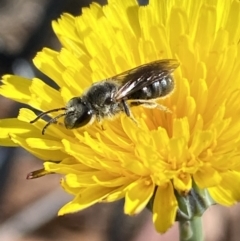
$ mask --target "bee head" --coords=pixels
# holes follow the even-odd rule
[[[78,128],[84,126],[89,123],[93,116],[93,111],[91,107],[89,102],[79,97],[74,97],[67,103],[66,108],[65,116],[64,121],[65,126],[67,129],[71,129]]]
[[[49,125],[56,123],[59,118],[64,117],[64,122],[65,126],[67,129],[71,129],[81,127],[89,123],[93,116],[93,111],[89,102],[79,97],[74,97],[67,103],[66,107],[56,108],[58,109],[52,109],[42,113],[35,118],[34,120],[30,121],[30,123],[34,123],[42,117],[50,113],[60,111],[64,111],[64,113],[60,114],[57,116],[49,120],[42,130],[42,132],[43,136],[45,132]]]

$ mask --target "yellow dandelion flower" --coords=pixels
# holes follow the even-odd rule
[[[174,223],[178,210],[182,211],[179,197],[186,197],[192,190],[207,191],[216,203],[228,206],[240,201],[240,103],[240,2],[236,0],[194,1],[160,0],[151,0],[147,6],[139,6],[135,0],[109,0],[108,5],[102,7],[94,2],[89,8],[84,8],[81,16],[75,17],[65,13],[58,21],[53,21],[53,28],[62,45],[60,53],[46,48],[33,59],[36,67],[56,82],[58,90],[52,88],[39,79],[35,78],[31,80],[16,76],[7,75],[3,77],[0,95],[28,105],[42,112],[62,107],[74,96],[79,96],[95,82],[105,79],[137,66],[161,59],[176,59],[181,64],[174,73],[176,87],[174,92],[165,98],[159,99],[158,103],[168,108],[170,112],[162,111],[156,108],[150,109],[139,106],[131,109],[139,125],[137,125],[123,113],[112,120],[104,120],[102,128],[97,121],[82,128],[68,130],[60,123],[64,120],[59,119],[60,124],[53,124],[48,127],[43,136],[41,132],[47,121],[41,119],[30,125],[36,114],[27,108],[21,109],[18,118],[0,120],[0,144],[6,146],[20,146],[44,160],[44,170],[33,173],[33,177],[51,173],[60,173],[65,175],[61,184],[66,191],[74,195],[74,199],[59,210],[60,215],[81,210],[99,202],[111,202],[125,197],[124,211],[131,216],[142,211],[148,204],[152,202],[153,221],[158,232],[164,232]],[[48,114],[52,118],[57,116],[56,112]]]

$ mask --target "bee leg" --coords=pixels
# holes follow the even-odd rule
[[[125,100],[122,100],[122,103],[124,111],[129,118],[131,115],[130,109],[127,104]]]
[[[169,109],[165,106],[159,104],[155,102],[150,100],[151,101],[147,100],[130,100],[129,103],[130,101],[130,106],[137,106],[141,105],[145,107],[145,108],[149,108],[151,109],[156,108],[166,112],[172,113],[170,109]]]
[[[105,131],[106,130],[103,125],[103,124],[100,123],[100,127],[102,131]]]
[[[138,122],[136,120],[133,116],[128,105],[125,100],[122,100],[123,109],[127,116],[131,118],[132,121],[137,125],[138,125]]]

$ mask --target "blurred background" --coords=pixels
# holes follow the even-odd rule
[[[98,204],[80,213],[57,217],[58,209],[71,199],[60,187],[59,182],[61,177],[57,175],[51,175],[33,180],[26,180],[26,175],[30,172],[42,167],[42,162],[20,148],[8,148],[0,147],[0,241],[18,241],[22,240],[29,241],[65,240],[98,241],[167,241],[178,240],[178,229],[176,224],[165,235],[160,235],[155,232],[151,219],[151,215],[147,210],[134,217],[129,217],[123,214],[123,201],[109,204]],[[31,78],[35,76],[42,79],[51,84],[51,80],[39,72],[32,64],[33,57],[45,46],[56,50],[60,50],[60,45],[51,28],[51,21],[58,18],[64,11],[76,15],[81,14],[81,8],[89,6],[91,0],[0,0],[0,76],[8,73],[15,74]],[[240,241],[240,232],[239,228],[240,218],[240,209],[238,205],[229,209],[217,205],[208,209],[204,215],[203,219],[206,241]],[[21,105],[0,96],[0,118],[16,117]],[[106,4],[106,0],[97,0],[101,4]],[[140,4],[146,4],[147,0],[142,0]]]

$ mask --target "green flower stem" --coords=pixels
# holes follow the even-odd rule
[[[202,221],[201,217],[196,217],[196,216],[191,220],[179,221],[179,228],[180,236],[179,240],[182,241],[201,241],[205,240],[203,238]]]

